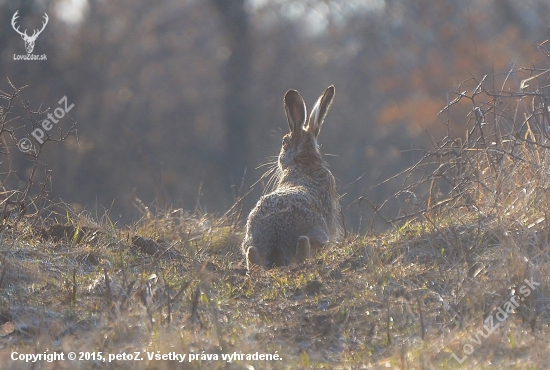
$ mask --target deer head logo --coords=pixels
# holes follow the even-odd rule
[[[26,28],[24,32],[19,31],[19,26],[16,27],[16,21],[18,17],[19,19],[18,11],[16,11],[12,18],[11,24],[14,30],[21,35],[25,43],[25,47],[28,54],[31,54],[34,48],[36,39],[44,29],[48,23],[49,17],[45,12],[44,17],[45,21],[43,23],[41,31],[35,30],[31,36],[27,35]]]

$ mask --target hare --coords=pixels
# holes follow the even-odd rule
[[[317,141],[324,119],[336,93],[334,86],[329,86],[313,107],[306,126],[307,112],[305,102],[297,90],[290,90],[285,94],[284,105],[290,132],[283,137],[275,175],[276,183],[273,191],[261,197],[247,219],[246,232],[241,248],[246,257],[248,270],[254,265],[270,267],[288,265],[292,263],[302,263],[331,242],[336,241],[341,237],[340,205],[334,177],[323,161]]]

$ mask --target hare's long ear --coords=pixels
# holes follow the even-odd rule
[[[290,90],[285,94],[284,101],[285,110],[289,127],[291,132],[299,134],[301,133],[306,120],[306,106],[304,101],[302,97],[297,90]]]
[[[319,134],[322,125],[329,108],[333,100],[335,93],[335,89],[333,85],[330,85],[325,91],[322,96],[318,99],[313,108],[311,112],[306,130],[310,133],[317,137]]]

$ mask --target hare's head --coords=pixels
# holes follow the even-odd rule
[[[324,119],[332,102],[335,92],[335,88],[331,85],[326,90],[323,95],[319,97],[312,110],[306,125],[307,112],[305,102],[297,90],[290,90],[285,94],[284,103],[287,119],[290,130],[283,138],[281,151],[279,155],[279,166],[283,170],[292,166],[310,164],[317,162],[322,164],[322,160],[317,141]]]

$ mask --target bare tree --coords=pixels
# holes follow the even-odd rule
[[[213,0],[222,15],[227,32],[228,42],[231,52],[226,64],[224,74],[225,90],[226,149],[227,153],[224,165],[227,184],[236,184],[242,176],[247,165],[247,160],[251,145],[249,137],[249,126],[251,122],[251,96],[250,92],[253,48],[250,32],[249,16],[245,8],[245,0],[230,1],[220,0]]]

